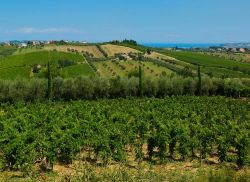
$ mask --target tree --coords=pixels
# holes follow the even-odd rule
[[[48,63],[48,71],[47,80],[48,84],[47,97],[49,100],[52,98],[52,78],[50,64],[50,60]]]
[[[139,94],[141,98],[143,95],[142,82],[142,70],[140,65],[139,68]]]
[[[197,87],[198,95],[201,95],[201,76],[200,69],[200,65],[198,65],[198,83]]]
[[[146,51],[148,55],[151,55],[152,51],[151,49],[147,49],[147,51]]]

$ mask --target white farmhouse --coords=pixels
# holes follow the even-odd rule
[[[23,47],[27,47],[27,43],[21,43],[20,47],[25,48]]]

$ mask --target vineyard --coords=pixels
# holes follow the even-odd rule
[[[23,54],[13,55],[6,57],[0,60],[0,78],[7,80],[13,80],[17,78],[25,78],[25,79],[37,77],[41,78],[45,78],[45,73],[47,69],[47,64],[50,59],[55,66],[55,73],[58,72],[58,76],[60,75],[64,77],[74,77],[82,75],[88,76],[95,75],[94,71],[90,67],[82,56],[78,54],[74,54],[62,52],[52,51],[41,51],[40,51]],[[63,61],[68,63],[66,65],[64,62],[62,66],[57,64]]]
[[[249,78],[249,74],[250,66],[248,63],[240,62],[235,61],[227,58],[228,57],[219,57],[214,55],[195,53],[197,52],[185,51],[169,51],[159,50],[162,54],[173,57],[181,61],[193,64],[198,64],[202,66],[203,68],[203,72],[207,73],[205,74],[213,73],[213,75],[219,77],[223,75],[231,75],[231,77],[240,77]]]
[[[2,104],[0,108],[0,166],[2,170],[19,170],[26,174],[35,170],[48,171],[53,170],[54,164],[71,165],[75,160],[90,161],[97,165],[106,166],[115,163],[131,164],[135,162],[139,164],[146,161],[154,165],[176,160],[183,161],[197,159],[200,166],[212,160],[215,164],[226,163],[237,167],[249,166],[249,146],[250,128],[249,101],[234,100],[221,97],[203,97],[183,96],[181,97],[168,97],[164,99],[127,99],[88,101],[53,102],[26,104],[22,103],[16,104]]]

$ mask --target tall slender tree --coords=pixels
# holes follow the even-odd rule
[[[200,65],[198,65],[198,82],[197,87],[198,95],[201,95],[201,78]]]
[[[139,96],[142,97],[143,96],[143,92],[142,79],[142,69],[140,65],[139,67]]]
[[[48,63],[47,68],[48,66],[47,70],[48,68],[47,80],[48,86],[47,95],[48,99],[51,99],[52,97],[52,77],[51,72],[50,61],[48,61]]]

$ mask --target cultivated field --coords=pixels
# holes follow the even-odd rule
[[[87,52],[93,55],[94,58],[102,58],[104,57],[102,53],[101,53],[95,45],[78,46],[68,45],[48,45],[50,46],[45,46],[44,50],[55,50],[65,52],[69,52],[69,48],[71,50],[73,50],[71,49],[76,50],[80,53],[85,52]]]
[[[128,77],[131,72],[135,71],[139,72],[138,71],[139,66],[141,66],[145,77],[149,77],[155,79],[156,79],[162,76],[162,75],[169,76],[173,73],[172,71],[164,67],[158,66],[151,62],[144,62],[140,64],[140,62],[131,60],[127,60],[129,61],[110,61],[96,62],[94,63],[97,69],[97,71],[100,75],[102,77],[107,77],[107,78],[119,76],[122,77]]]
[[[75,54],[52,51],[38,51],[40,52],[35,52],[17,55],[10,56],[2,59],[0,62],[0,74],[1,79],[5,79],[26,78],[30,78],[35,76],[39,76],[40,75],[36,73],[32,74],[32,70],[35,65],[40,65],[38,66],[42,68],[40,69],[42,70],[46,69],[46,64],[47,66],[48,61],[55,62],[59,61],[60,60],[69,60],[75,62],[76,66],[65,69],[63,67],[62,71],[68,73],[73,73],[72,69],[76,71],[73,76],[76,75],[85,75],[87,76],[94,75],[93,71],[87,63],[84,58],[85,57]],[[71,74],[67,74],[68,77],[71,77]],[[78,73],[77,71],[82,71]]]
[[[249,63],[250,61],[250,54],[246,53],[231,53],[219,52],[215,52],[209,53],[211,52],[206,52],[204,53],[201,54],[216,56],[219,57],[229,60],[231,60],[241,62],[245,62]]]
[[[249,176],[249,145],[248,141],[249,131],[249,102],[219,97],[194,97],[184,96],[182,97],[172,97],[164,99],[127,99],[67,102],[52,102],[12,105],[6,104],[0,105],[0,124],[1,128],[0,143],[1,148],[0,159],[0,166],[15,171],[11,173],[7,171],[0,174],[0,180],[43,181],[50,181],[70,179],[74,181],[102,180],[107,181],[114,179],[122,179],[126,181],[137,181],[141,179],[149,181],[177,181],[196,180],[217,181],[227,179],[247,181]]]
[[[229,59],[224,59],[226,58],[211,55],[207,55],[193,52],[185,51],[166,51],[160,50],[161,53],[166,55],[171,56],[178,60],[196,65],[198,64],[202,66],[203,68],[203,72],[207,74],[211,74],[215,76],[221,77],[225,76],[235,78],[233,77],[250,78],[250,64],[248,63],[237,62]]]
[[[249,95],[250,91],[249,64],[226,59],[213,55],[204,55],[192,52],[172,52],[159,49],[147,50],[143,47],[136,45],[129,47],[106,44],[107,45],[67,46],[48,45],[43,48],[30,47],[23,49],[18,49],[10,47],[0,49],[0,177],[0,181],[134,181],[229,181],[244,181],[248,182],[250,169],[249,114]],[[130,47],[145,51],[140,52]]]
[[[128,47],[116,45],[108,44],[104,45],[101,45],[102,49],[109,55],[107,56],[111,56],[111,57],[118,53],[123,53],[127,54],[131,52],[135,53],[139,53],[139,51]]]

